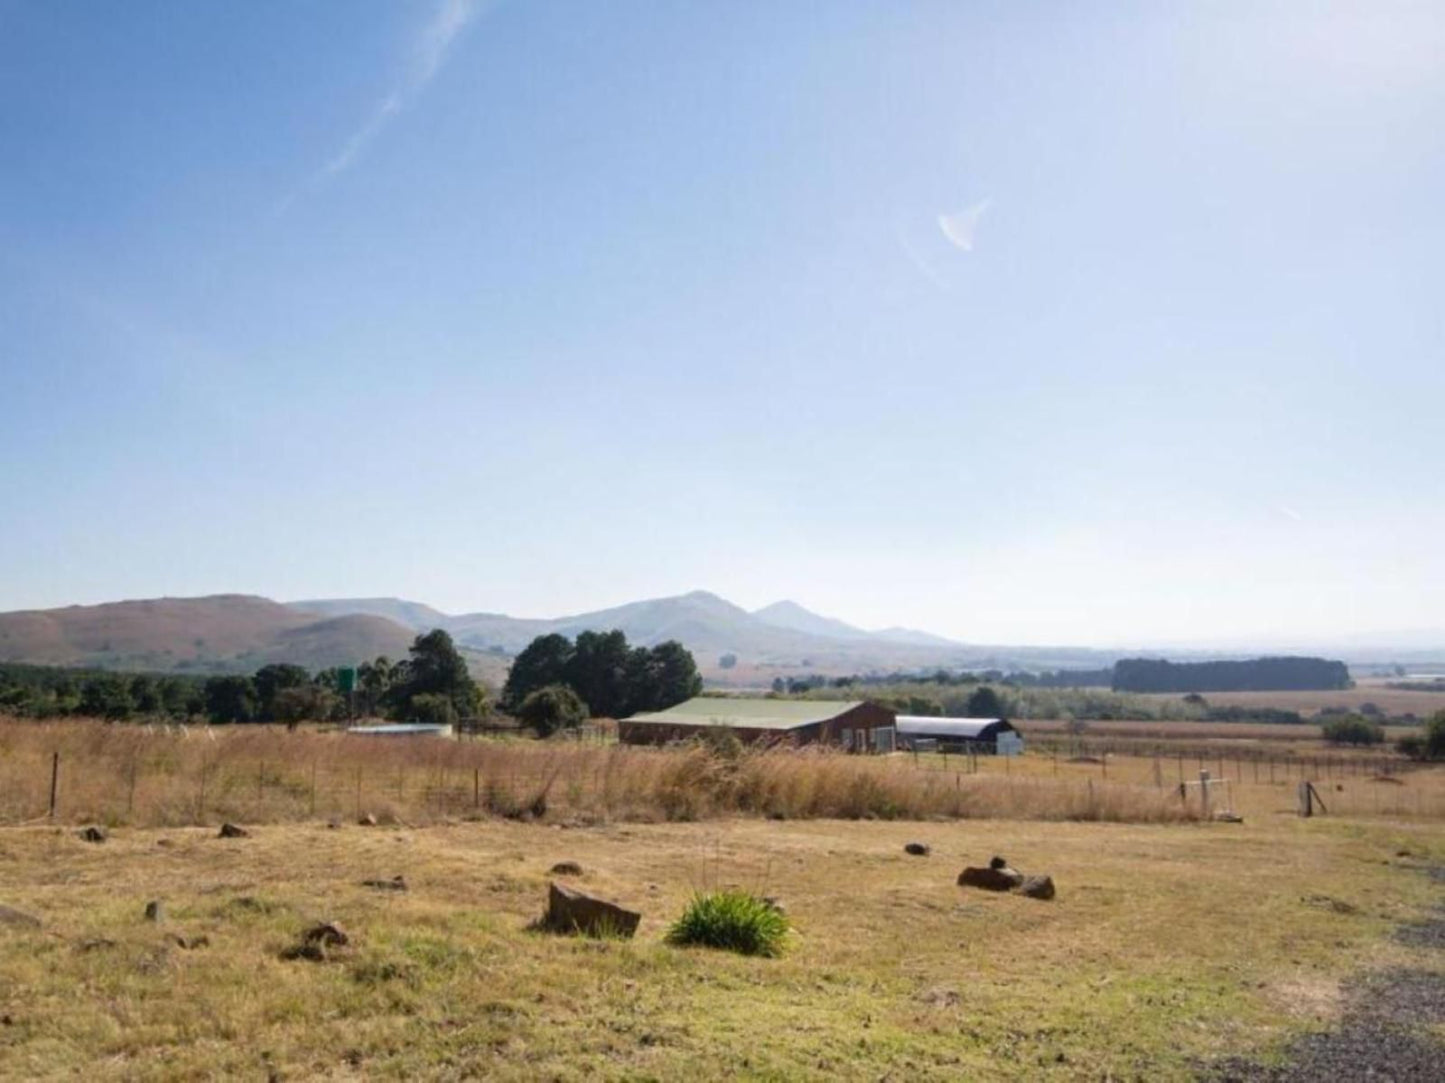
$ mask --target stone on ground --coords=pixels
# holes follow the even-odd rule
[[[956,880],[958,885],[1005,893],[1019,887],[1024,881],[1023,875],[1016,870],[1005,866],[997,868],[966,867]]]
[[[616,904],[552,881],[549,885],[549,906],[541,925],[551,930],[566,933],[574,932],[597,936],[616,936],[631,938],[635,933],[642,915]]]
[[[1056,892],[1055,885],[1050,875],[1034,875],[1026,878],[1019,887],[1020,893],[1029,897],[1044,900],[1054,899]]]

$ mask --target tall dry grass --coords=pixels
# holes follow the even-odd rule
[[[372,815],[415,823],[470,815],[533,819],[688,821],[740,814],[786,819],[826,818],[879,819],[992,818],[1134,822],[1163,822],[1190,818],[1190,812],[1153,787],[1123,782],[964,774],[919,767],[908,756],[860,757],[819,749],[745,751],[730,755],[695,746],[661,749],[513,739],[465,741],[352,736],[264,727],[154,727],[78,721],[43,723],[0,719],[0,823],[42,822],[48,817],[52,765],[58,755],[57,821],[144,825],[178,825],[224,821],[273,822]]]

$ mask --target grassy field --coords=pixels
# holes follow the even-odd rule
[[[1188,1078],[1218,1056],[1274,1056],[1298,1032],[1330,1026],[1341,1007],[1341,982],[1377,969],[1439,965],[1389,935],[1440,900],[1425,871],[1445,862],[1445,768],[1414,768],[1387,754],[1312,755],[1266,740],[1267,760],[1218,742],[1199,756],[1035,751],[1016,759],[770,753],[730,759],[705,752],[526,741],[393,741],[240,727],[209,734],[80,723],[0,726],[0,870],[0,903],[40,919],[40,928],[0,921],[0,1078],[562,1078]],[[664,934],[696,890],[736,886],[780,897],[796,927],[780,960],[668,946]],[[584,940],[536,932],[552,864],[579,862],[577,885],[635,907],[645,915],[636,941]],[[1045,901],[957,888],[958,870],[997,854],[1057,880],[1059,897]],[[287,957],[307,926],[338,921],[353,941],[321,962]],[[1212,804],[1244,815],[1244,823],[1200,823],[1199,770],[1223,779]],[[1330,813],[1305,821],[1294,813],[1300,778],[1312,779]],[[50,767],[60,755],[57,821],[44,823]],[[91,820],[112,825],[107,843],[82,842],[76,827]],[[221,818],[244,821],[250,838],[217,839]],[[142,916],[151,899],[166,903],[164,924]],[[905,856],[906,841],[929,843],[930,857]],[[365,886],[402,875],[407,892]]]
[[[42,929],[0,928],[0,1075],[9,1078],[532,1078],[1185,1078],[1207,1060],[1230,1053],[1267,1053],[1292,1033],[1329,1024],[1347,974],[1410,961],[1409,950],[1387,938],[1391,925],[1417,917],[1431,900],[1421,865],[1445,860],[1438,828],[1272,816],[1242,825],[782,822],[751,820],[570,829],[501,822],[440,824],[421,829],[285,825],[257,828],[250,839],[220,840],[207,828],[121,830],[102,846],[79,841],[70,829],[14,828],[0,832],[0,902],[40,917]],[[797,928],[783,959],[753,959],[664,945],[665,929],[697,888],[733,884],[779,895]],[[636,941],[587,941],[529,931],[543,906],[550,865],[565,858],[582,864],[581,886],[637,907],[645,916]],[[967,891],[953,885],[960,867],[998,853],[1059,883],[1053,902]],[[339,921],[354,943],[323,963],[282,958],[309,922]],[[374,891],[360,882],[402,874],[409,892]],[[141,917],[147,900],[164,899],[169,917],[159,926]],[[901,846],[914,838],[933,845],[931,857],[905,857]]]

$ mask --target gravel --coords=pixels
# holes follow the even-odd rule
[[[1227,1058],[1205,1067],[1198,1078],[1215,1083],[1313,1083],[1318,1080],[1345,1081],[1365,1080],[1383,1083],[1436,1083],[1445,1077],[1445,1047],[1425,1029],[1445,1023],[1445,973],[1403,968],[1371,974],[1346,987],[1344,1013],[1334,1029],[1304,1036],[1290,1044],[1281,1065],[1266,1065],[1244,1058]],[[1395,934],[1402,943],[1422,949],[1445,950],[1445,912],[1440,918],[1404,925]],[[1445,868],[1433,867],[1425,870],[1436,883],[1445,883]]]

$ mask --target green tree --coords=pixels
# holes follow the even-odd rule
[[[664,710],[701,694],[703,682],[692,654],[676,640],[668,640],[653,647],[652,652],[655,681],[650,702],[633,709]]]
[[[135,712],[144,715],[160,714],[164,708],[160,687],[156,679],[148,674],[138,674],[130,679],[130,694]]]
[[[1424,733],[1424,751],[1427,758],[1434,760],[1445,759],[1445,710],[1438,712],[1426,723]]]
[[[364,712],[369,715],[375,714],[384,701],[391,684],[393,675],[393,665],[385,655],[377,657],[373,662],[362,663],[358,670],[358,679],[362,692],[364,703]]]
[[[111,720],[119,720],[129,717],[133,709],[130,680],[117,674],[102,674],[86,680],[82,686],[80,702],[78,707],[79,713]]]
[[[565,636],[555,633],[537,637],[514,659],[503,691],[502,702],[507,709],[515,712],[530,693],[545,687],[565,683],[568,678],[568,670],[574,651],[574,644]]]
[[[593,717],[624,717],[629,711],[629,665],[631,652],[624,633],[618,630],[601,633],[589,630],[581,632],[577,637],[573,654],[566,671],[565,682],[583,700]]]
[[[231,675],[207,678],[204,687],[205,712],[214,723],[250,722],[256,718],[257,704],[255,689],[251,677]]]
[[[1000,718],[1004,716],[1005,712],[1003,701],[995,690],[987,686],[980,686],[969,697],[967,703],[968,718]]]
[[[416,696],[433,695],[445,697],[451,704],[456,716],[466,718],[473,717],[481,711],[484,701],[483,693],[470,675],[465,660],[457,649],[449,633],[441,628],[416,637],[409,651],[410,658],[392,671],[392,682],[388,698],[396,714],[405,718],[413,712],[412,701]]]
[[[257,717],[263,721],[289,720],[280,718],[276,710],[277,695],[284,690],[304,687],[311,684],[311,677],[307,670],[297,665],[281,663],[274,663],[261,667],[252,677],[257,707]]]
[[[551,685],[528,694],[517,710],[517,717],[540,736],[547,737],[564,728],[575,728],[585,722],[588,716],[587,707],[571,688],[564,685]]]

